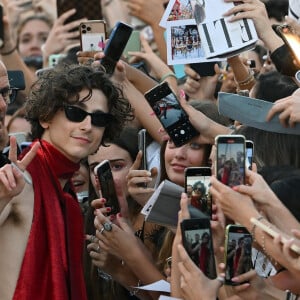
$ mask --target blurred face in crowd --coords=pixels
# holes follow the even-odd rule
[[[105,160],[109,160],[114,180],[116,180],[122,186],[122,190],[127,193],[127,184],[126,177],[133,162],[129,153],[129,152],[115,144],[111,144],[107,143],[108,147],[101,146],[97,152],[97,153],[88,157],[88,164],[89,162],[91,180],[96,192],[98,193],[99,187],[98,183],[95,176],[94,171],[95,166],[101,162]]]
[[[78,193],[86,191],[90,190],[89,189],[89,172],[87,166],[86,166],[82,163],[81,162],[79,170],[75,172],[72,178],[72,182],[74,186],[75,192]]]
[[[8,94],[9,85],[9,81],[6,69],[3,63],[0,60],[0,147],[1,151],[5,146],[7,141],[7,134],[5,124],[5,116],[7,108]]]
[[[165,164],[166,172],[170,180],[175,183],[179,185],[184,186],[184,172],[185,168],[190,167],[197,167],[206,165],[205,158],[205,145],[197,142],[198,136],[186,144],[180,147],[176,147],[172,141],[168,141],[166,146],[165,153],[164,158],[165,156]]]
[[[22,57],[38,56],[42,56],[42,52],[41,47],[45,42],[51,29],[47,23],[43,20],[33,19],[24,24],[19,34],[19,38],[18,49],[21,56]]]

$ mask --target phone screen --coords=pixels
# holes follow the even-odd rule
[[[200,168],[194,167],[196,168],[187,168],[185,171],[185,190],[192,206],[200,210],[204,213],[209,217],[211,216],[212,208],[212,203],[209,191],[209,187],[211,175],[211,170],[209,167],[205,168]]]
[[[246,168],[250,170],[252,169],[253,158],[254,152],[254,146],[252,141],[248,140],[246,142]]]
[[[241,135],[229,135],[227,136],[217,136],[216,140],[217,148],[217,177],[222,183],[227,185],[231,187],[238,185],[244,184],[245,180],[245,137]]]
[[[232,278],[247,272],[252,269],[252,237],[245,227],[241,226],[233,225],[228,225],[226,229],[225,261],[226,265],[225,270],[225,283],[230,285],[234,285],[235,283],[231,281]]]
[[[105,198],[106,202],[105,206],[110,207],[111,207],[111,211],[109,215],[113,214],[114,215],[120,212],[119,202],[118,199],[115,188],[112,172],[110,166],[109,160],[105,160],[99,164],[95,167],[95,172],[98,178],[100,186],[101,191],[101,197]]]
[[[210,226],[210,222],[209,218],[205,219],[187,219],[182,221],[181,225],[183,244],[187,252],[193,261],[208,278],[212,279],[216,278],[216,273],[215,262],[214,257],[213,244]]]
[[[177,147],[181,146],[191,139],[199,134],[194,127],[190,124],[188,116],[181,106],[177,98],[170,88],[167,82],[163,82],[163,83],[157,86],[145,94],[145,97],[150,104],[155,114],[158,118],[162,125],[168,133],[173,142]]]

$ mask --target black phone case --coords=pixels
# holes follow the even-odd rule
[[[212,62],[196,63],[194,63],[190,64],[190,67],[201,76],[203,77],[208,76],[212,76],[216,74],[214,68],[214,67],[217,62],[215,61]]]
[[[212,213],[212,200],[210,196],[209,190],[209,186],[208,181],[210,181],[211,173],[211,169],[208,167],[191,167],[185,169],[185,191],[188,195],[191,205],[196,209],[200,211],[210,218]],[[187,189],[188,185],[192,185],[192,190],[190,194]]]
[[[252,237],[246,228],[242,226],[235,225],[229,224],[231,225],[227,225],[226,231],[225,252],[224,251],[225,259],[224,257],[225,265],[225,285],[240,285],[230,279],[234,277],[250,271],[253,267],[252,262]],[[244,243],[239,245],[241,237]],[[236,247],[234,247],[233,240],[237,241],[236,242]]]
[[[207,216],[203,215],[202,217],[198,218],[190,219],[186,219],[181,222],[181,226],[182,236],[183,245],[191,258],[194,262],[204,273],[208,278],[213,279],[217,277],[216,271],[216,267],[213,248],[211,228],[210,225],[210,220]],[[200,250],[192,254],[191,249],[196,240],[196,233],[202,238],[201,243],[205,242],[203,238],[204,233],[208,234],[210,241],[205,245],[201,245]],[[207,247],[206,250],[202,248],[203,247]],[[190,241],[187,240],[187,237],[189,237]],[[200,256],[197,257],[198,253]],[[201,255],[203,255],[202,259]]]
[[[189,118],[185,111],[182,108],[177,98],[170,88],[167,82],[163,82],[144,94],[145,97],[154,111],[154,112],[169,135],[176,147],[180,147],[199,134],[197,130],[193,127],[189,120]],[[170,125],[166,126],[163,121],[168,118],[167,113],[169,106],[171,113],[168,113],[174,115],[173,111],[177,110],[176,115],[176,121]],[[159,104],[162,103],[164,107],[163,112]],[[169,115],[170,119],[175,116]],[[173,97],[168,99],[165,97]]]
[[[74,8],[76,9],[76,13],[66,20],[66,23],[70,23],[70,22],[78,20],[82,18],[86,18],[89,20],[95,20],[102,19],[103,17],[100,2],[99,0],[79,0],[81,1],[75,0],[57,0],[56,4],[57,6],[57,14],[58,18],[60,16],[67,11]]]
[[[122,22],[118,22],[110,35],[109,40],[105,47],[104,52],[105,56],[101,59],[101,64],[105,70],[108,75],[112,75],[114,71],[116,64],[121,57],[124,50],[126,46],[131,34],[133,30],[133,27],[127,24]]]
[[[114,183],[113,176],[110,167],[109,163],[105,163],[97,169],[97,174],[101,189],[102,197],[106,199],[106,203],[105,206],[110,207],[111,207],[111,212],[107,215],[114,215],[120,212],[120,208],[115,188]]]

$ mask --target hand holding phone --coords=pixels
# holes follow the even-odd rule
[[[162,82],[164,83],[159,84],[144,94],[145,97],[148,102],[164,128],[169,135],[176,147],[180,147],[186,143],[194,137],[199,135],[199,132],[194,128],[190,122],[187,114],[180,105],[179,101],[176,96],[172,91],[169,86],[167,82]]]
[[[115,215],[120,212],[120,208],[118,199],[117,194],[115,188],[112,172],[110,166],[110,164],[108,160],[104,160],[95,167],[94,172],[95,174],[98,178],[100,186],[100,191],[101,197],[105,198],[106,202],[105,206],[110,207],[112,211],[108,214],[110,215]]]
[[[105,56],[101,59],[101,64],[104,68],[106,72],[108,75],[112,75],[114,71],[116,65],[119,59],[120,59],[129,39],[134,28],[127,24],[122,22],[118,22],[110,35],[109,40],[105,47],[104,52]]]
[[[185,169],[185,190],[192,206],[202,211],[206,215],[210,218],[212,211],[212,203],[211,198],[209,192],[209,187],[211,175],[211,167],[190,167]]]
[[[181,222],[182,239],[183,245],[189,255],[194,262],[207,277],[211,279],[215,279],[217,275],[216,272],[211,230],[210,223],[210,218],[196,218],[194,219],[186,219]]]
[[[216,138],[217,155],[216,170],[217,174],[216,174],[218,181],[219,179],[222,183],[231,187],[243,184],[245,183],[245,137],[242,135],[218,135]]]
[[[106,22],[103,20],[94,20],[90,21],[82,22],[79,27],[80,33],[80,39],[81,51],[103,51],[105,46],[106,36]]]
[[[230,285],[236,285],[236,283],[231,280],[234,277],[240,275],[249,271],[252,269],[252,237],[245,227],[237,225],[231,224],[226,227],[225,254],[224,252],[225,258],[224,257],[225,265],[225,284]]]

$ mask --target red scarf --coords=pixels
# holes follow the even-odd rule
[[[50,300],[86,300],[86,294],[83,273],[82,255],[84,238],[82,214],[74,192],[73,195],[63,190],[58,180],[59,178],[70,179],[74,172],[79,169],[79,164],[74,163],[69,160],[50,144],[45,141],[40,141],[41,146],[36,156],[27,169],[32,177],[34,192],[34,209],[32,225],[13,300],[33,300],[37,299]]]

